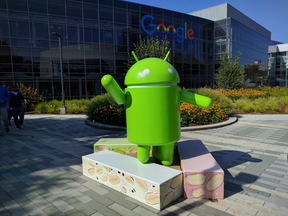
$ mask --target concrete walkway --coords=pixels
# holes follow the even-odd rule
[[[276,215],[283,216],[288,214],[288,164],[287,160],[288,148],[288,115],[270,115],[266,116],[258,115],[240,115],[238,122],[225,127],[214,129],[182,132],[182,139],[198,139],[202,141],[213,155],[225,172],[225,199],[212,202],[206,199],[188,199],[180,198],[160,212],[151,209],[135,200],[113,190],[82,175],[81,164],[81,156],[93,153],[93,144],[99,139],[105,137],[126,137],[125,132],[121,132],[98,129],[85,125],[85,116],[27,116],[25,118],[24,130],[16,131],[13,122],[9,133],[0,138],[0,215],[92,215],[96,216],[107,215],[141,215],[145,216],[154,215],[225,215]]]

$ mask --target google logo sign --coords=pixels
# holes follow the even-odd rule
[[[185,27],[177,27],[177,30],[173,25],[169,25],[166,27],[163,23],[159,23],[158,25],[150,23],[149,22],[149,26],[153,27],[153,30],[150,31],[145,28],[144,23],[147,18],[154,20],[154,18],[153,16],[148,14],[148,15],[143,16],[141,20],[141,24],[142,28],[147,34],[151,34],[155,33],[156,30],[156,28],[159,35],[164,35],[167,33],[169,37],[174,37],[176,33],[178,42],[181,43],[186,39],[189,38],[187,39],[193,40],[194,38],[194,33],[193,29],[188,29],[187,31],[187,24],[185,21]],[[161,30],[162,28],[162,32]]]

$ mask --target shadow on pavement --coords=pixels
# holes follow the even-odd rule
[[[88,154],[93,153],[93,144],[103,137],[126,137],[126,133],[120,132],[113,132],[105,130],[96,130],[85,125],[85,118],[61,118],[46,117],[42,118],[28,118],[24,120],[24,129],[19,131],[15,131],[15,126],[13,122],[9,133],[0,138],[0,150],[1,154],[0,161],[0,215],[5,214],[9,215],[17,212],[18,215],[28,215],[20,206],[25,206],[32,202],[39,206],[48,215],[65,215],[58,209],[53,207],[50,203],[56,203],[64,199],[70,205],[80,202],[84,193],[86,199],[97,197],[97,201],[101,204],[106,205],[108,201],[114,203],[108,199],[92,192],[89,184],[89,180],[83,178],[81,166],[82,166],[82,156]],[[89,207],[89,215],[98,212],[96,208]],[[76,215],[83,215],[79,212],[75,211]],[[83,189],[83,193],[78,192]],[[87,187],[83,188],[82,184]],[[12,205],[15,201],[17,203]]]
[[[248,153],[243,152],[239,151],[229,150],[224,150],[220,151],[216,151],[210,152],[221,167],[223,169],[225,178],[224,183],[224,190],[226,190],[230,191],[234,193],[241,193],[245,190],[243,188],[247,189],[247,187],[242,185],[246,184],[250,184],[254,182],[259,178],[255,175],[250,173],[245,172],[245,169],[236,167],[241,166],[247,162],[256,163],[262,162],[262,160],[260,159],[254,158]],[[225,197],[224,198],[228,197],[232,194],[230,193],[225,193]],[[229,172],[229,169],[233,169],[233,171]]]

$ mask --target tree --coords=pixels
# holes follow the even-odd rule
[[[146,58],[154,57],[164,59],[167,54],[171,49],[169,47],[171,42],[167,40],[167,35],[164,39],[160,40],[157,35],[157,37],[152,37],[149,39],[142,39],[140,36],[140,40],[137,44],[133,43],[133,50],[139,60]],[[127,65],[128,69],[134,64],[137,62],[131,52],[129,55],[129,60]],[[169,55],[166,61],[171,62],[171,55]]]
[[[246,81],[250,83],[255,83],[256,86],[266,86],[267,84],[268,73],[267,70],[260,70],[259,65],[254,64],[252,65],[245,65],[245,81]]]
[[[226,50],[222,53],[220,65],[218,70],[218,74],[215,75],[216,83],[219,87],[227,89],[232,89],[244,87],[243,86],[245,76],[245,72],[244,67],[240,67],[239,65],[241,53],[240,52],[235,56],[234,57],[234,61],[229,58],[229,54]]]

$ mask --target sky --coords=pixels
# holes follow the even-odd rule
[[[271,40],[278,41],[284,43],[288,43],[288,15],[287,11],[288,7],[288,0],[223,0],[160,0],[128,0],[131,2],[162,8],[184,13],[189,13],[222,4],[226,2],[248,17],[256,22],[271,32]]]

